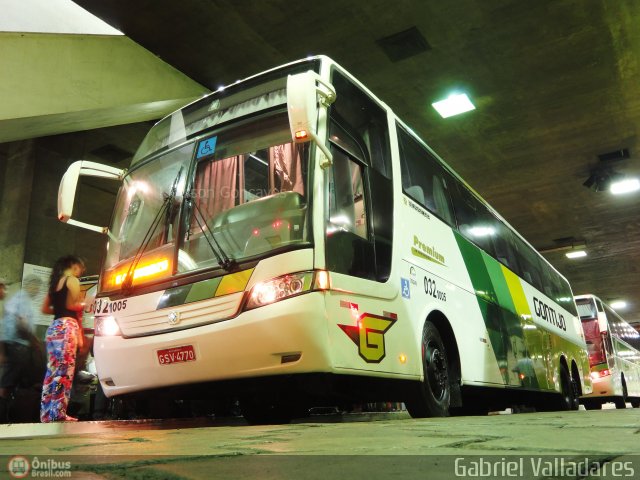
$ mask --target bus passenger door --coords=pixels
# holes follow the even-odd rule
[[[398,367],[397,363],[387,366],[392,361],[387,358],[388,332],[396,322],[396,313],[388,304],[393,295],[391,287],[379,282],[388,276],[391,262],[391,238],[387,239],[382,235],[375,237],[375,216],[381,212],[373,211],[385,194],[379,194],[378,203],[374,202],[368,190],[371,185],[370,173],[364,165],[339,148],[332,146],[333,164],[328,173],[328,216],[326,226],[326,267],[332,274],[332,291],[327,297],[327,309],[329,320],[329,334],[333,348],[334,365],[340,368],[390,371]],[[391,200],[386,208],[391,215]]]
[[[332,347],[333,363],[337,368],[394,372],[406,371],[408,367],[398,361],[398,330],[407,327],[397,319],[399,302],[397,286],[388,281],[391,269],[393,226],[393,190],[389,130],[386,110],[374,101],[358,86],[335,68],[332,72],[331,82],[338,94],[329,111],[329,143],[334,163],[324,171],[325,187],[325,266],[331,273],[331,292],[326,296],[329,336]]]

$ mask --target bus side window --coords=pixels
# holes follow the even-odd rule
[[[399,125],[397,129],[401,155],[400,159],[401,163],[402,186],[405,193],[418,203],[439,217],[450,225],[455,225],[453,210],[450,197],[447,190],[449,186],[449,176],[433,155],[406,132]]]
[[[513,235],[510,229],[500,221],[496,219],[496,234],[494,238],[494,244],[496,259],[506,266],[514,272],[518,272],[520,268],[518,262],[518,256],[514,244]]]
[[[373,245],[369,240],[366,197],[364,190],[363,175],[363,167],[338,148],[333,147],[332,151],[334,159],[332,167],[328,172],[328,198],[329,208],[326,231],[327,264],[330,270],[342,273],[371,279],[375,278],[375,266]]]
[[[513,234],[513,239],[518,258],[518,263],[520,270],[518,274],[530,284],[544,293],[541,269],[541,261],[535,252],[522,240]]]
[[[558,277],[558,281],[560,282],[560,297],[557,302],[572,314],[577,315],[576,305],[573,299],[573,294],[570,287],[568,283],[565,279]]]
[[[559,278],[546,263],[542,262],[541,263],[543,278],[543,291],[546,295],[548,297],[560,303],[559,299],[562,297],[562,290],[559,282]]]
[[[331,107],[331,117],[346,125],[355,141],[362,147],[367,158],[363,159],[366,163],[387,178],[391,179],[391,163],[386,112],[358,87],[335,69],[332,74],[332,81],[337,93],[336,101]],[[333,137],[331,141],[337,141]]]
[[[480,201],[465,186],[456,181],[455,189],[452,190],[453,196],[453,201],[458,227],[462,235],[483,249],[491,256],[496,257],[493,241],[493,237],[498,234],[498,221]]]
[[[329,265],[334,265],[343,272],[383,282],[389,278],[392,259],[393,217],[393,191],[389,134],[386,111],[362,90],[334,68],[331,79],[338,95],[330,110],[329,138],[336,156],[332,173],[334,192],[329,192],[337,207],[340,198],[344,199],[352,195],[354,228],[349,230],[335,224],[342,217],[351,220],[350,207],[343,211],[332,208],[327,226],[327,260]],[[350,194],[345,180],[350,174],[351,178]],[[346,240],[351,234],[357,237]],[[346,172],[344,165],[351,165]],[[332,260],[332,254],[339,256]],[[342,247],[335,247],[343,242]]]

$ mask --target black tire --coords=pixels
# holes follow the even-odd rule
[[[561,364],[560,369],[561,391],[560,397],[558,401],[557,410],[567,411],[570,410],[579,410],[579,401],[578,390],[574,380],[571,377],[567,368],[564,364]]]
[[[624,398],[622,397],[616,397],[614,400],[615,408],[618,409],[625,409],[626,407],[626,402]]]
[[[640,408],[640,398],[631,398],[629,400],[633,408]]]
[[[628,396],[627,388],[624,376],[621,379],[623,393],[622,391],[622,397],[615,397],[614,402],[616,409],[625,409],[626,407],[627,396]]]
[[[601,402],[583,401],[583,405],[584,405],[586,410],[593,410],[602,409],[602,404]]]
[[[284,403],[277,401],[271,401],[265,398],[259,399],[246,397],[240,400],[240,409],[244,418],[249,424],[254,425],[285,424],[290,423],[293,417],[291,409]]]
[[[427,321],[424,326],[422,340],[422,360],[424,376],[424,381],[420,383],[414,394],[405,402],[408,412],[413,418],[436,417],[442,417],[449,416],[450,399],[451,395],[450,376],[451,369],[444,344],[438,330],[433,323]]]

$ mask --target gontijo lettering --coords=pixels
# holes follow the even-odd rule
[[[540,319],[544,320],[553,325],[565,331],[567,329],[565,320],[562,314],[558,313],[551,307],[544,303],[540,300],[534,297],[534,309],[535,313]]]

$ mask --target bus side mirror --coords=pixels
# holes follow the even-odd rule
[[[58,194],[58,219],[65,223],[101,233],[108,233],[108,227],[101,227],[73,220],[72,216],[78,181],[80,176],[90,176],[116,180],[122,180],[125,170],[120,169],[88,161],[77,161],[69,166],[60,183]]]
[[[332,164],[332,155],[328,149],[317,136],[317,129],[319,114],[325,119],[327,114],[326,109],[335,101],[336,95],[334,87],[330,84],[324,82],[317,73],[311,70],[303,73],[287,76],[287,107],[292,139],[295,143],[303,143],[313,140],[325,156],[320,165],[325,168]]]

